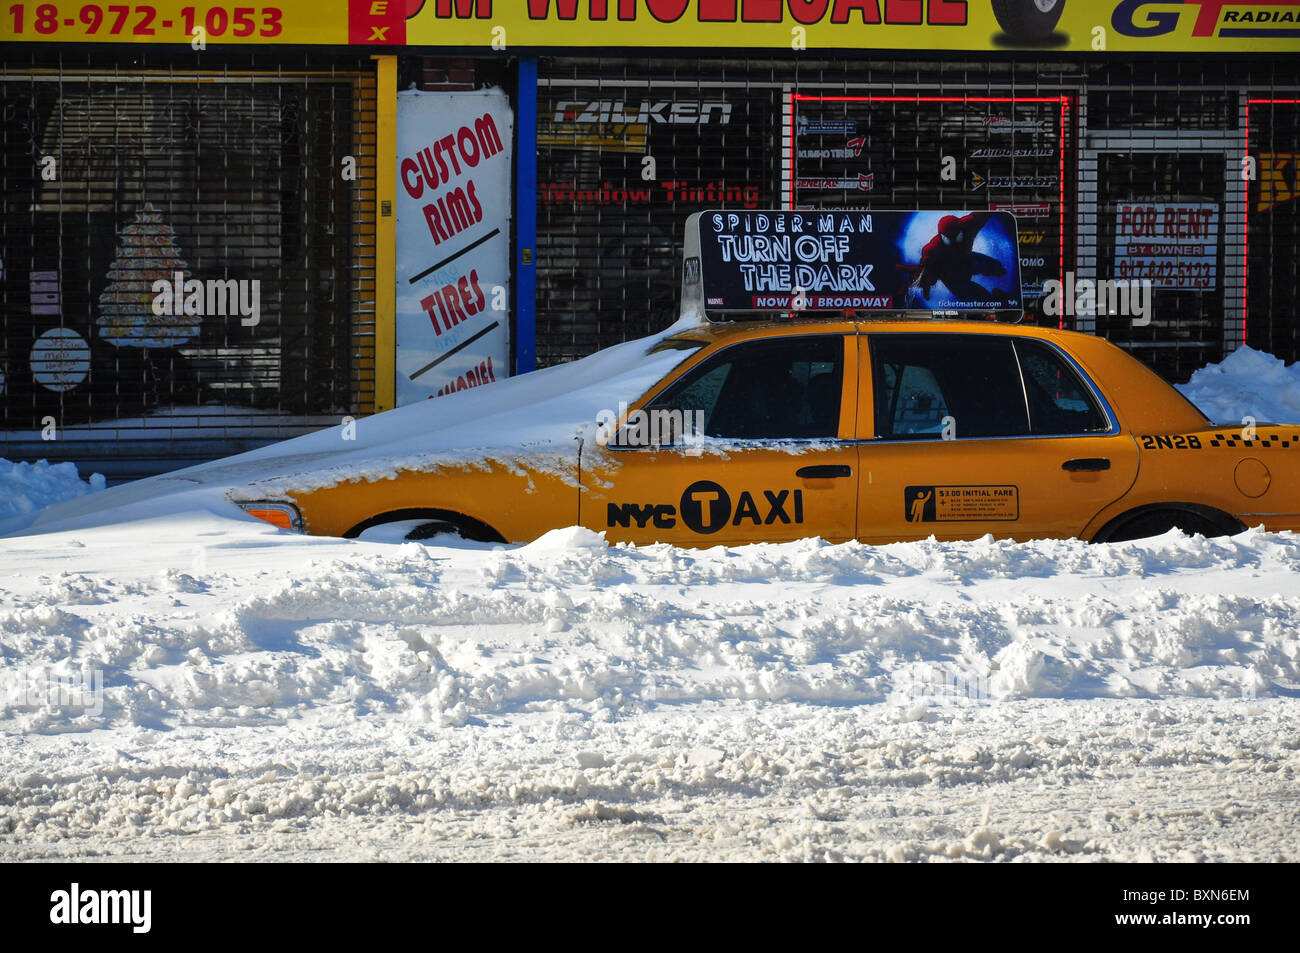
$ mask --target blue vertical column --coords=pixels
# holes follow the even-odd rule
[[[515,290],[515,373],[520,374],[534,370],[536,366],[536,264],[537,208],[537,93],[538,61],[534,56],[519,59],[516,127],[515,236],[516,259],[514,272]]]

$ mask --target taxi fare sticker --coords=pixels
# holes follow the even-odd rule
[[[1018,519],[1018,488],[1013,485],[977,485],[973,486],[909,486],[905,488],[905,515],[908,522],[978,521],[1014,521]]]

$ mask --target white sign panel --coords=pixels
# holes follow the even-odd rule
[[[1152,201],[1148,202],[1122,202],[1118,204],[1116,226],[1115,277],[1122,279],[1149,279],[1154,287],[1190,290],[1208,290],[1217,287],[1216,271],[1219,234],[1219,207],[1217,203],[1170,203]]]
[[[396,193],[396,404],[401,405],[486,384],[509,375],[510,228],[513,115],[505,92],[487,90],[461,93],[400,92],[397,113],[398,185]]]

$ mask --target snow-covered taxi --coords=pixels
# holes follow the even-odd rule
[[[1300,426],[1215,427],[1174,388],[1116,346],[1087,334],[983,322],[829,321],[712,324],[683,328],[572,364],[442,400],[447,424],[464,432],[455,403],[475,427],[518,431],[516,446],[433,450],[404,462],[379,446],[370,467],[336,461],[321,469],[259,481],[275,491],[254,500],[256,482],[234,494],[251,514],[315,534],[350,536],[390,523],[412,539],[449,529],[477,540],[528,541],[553,528],[576,524],[606,532],[610,541],[667,542],[690,546],[786,540],[810,536],[880,542],[936,536],[941,539],[1070,537],[1107,541],[1158,534],[1174,527],[1207,535],[1229,534],[1250,525],[1300,531]]]
[[[1122,350],[1094,336],[1010,323],[919,319],[914,314],[1024,313],[1014,217],[995,211],[716,211],[690,216],[684,243],[681,320],[657,336],[622,344],[578,361],[432,399],[235,457],[70,501],[0,531],[36,532],[134,513],[155,514],[169,496],[243,511],[282,527],[328,536],[418,539],[449,531],[477,540],[529,541],[552,529],[579,524],[619,541],[696,546],[819,537],[876,542],[916,539],[1076,537],[1104,541],[1154,535],[1174,528],[1211,535],[1259,524],[1273,530],[1300,530],[1300,425],[1215,426],[1170,385]]]

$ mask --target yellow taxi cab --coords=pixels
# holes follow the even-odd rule
[[[539,454],[536,445],[429,458],[350,478],[284,477],[231,493],[250,514],[313,534],[353,537],[387,524],[413,540],[450,530],[470,539],[523,542],[574,523],[605,533],[609,541],[705,546],[816,537],[877,543],[935,537],[941,539],[1074,537],[1113,542],[1177,529],[1208,535],[1230,534],[1261,523],[1268,530],[1300,530],[1300,425],[1258,425],[1254,432],[1214,425],[1175,389],[1138,361],[1099,337],[1052,329],[977,321],[835,319],[713,323],[671,329],[642,348],[646,358],[669,368],[627,394],[594,391],[585,426],[570,430],[567,447]],[[447,398],[465,402],[510,394],[507,382]],[[258,485],[276,492],[256,496]]]

